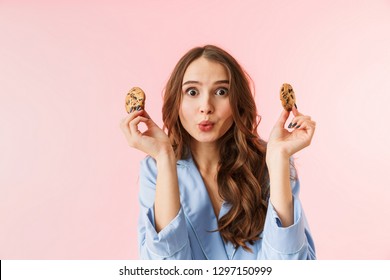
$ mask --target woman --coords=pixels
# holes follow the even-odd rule
[[[292,130],[284,128],[290,112],[283,110],[269,137],[268,144],[261,140],[257,132],[257,110],[251,90],[249,77],[233,57],[225,51],[215,46],[208,45],[190,50],[178,62],[166,86],[162,114],[166,133],[155,124],[144,110],[132,112],[128,117],[122,120],[121,127],[130,146],[145,152],[148,156],[141,162],[140,179],[140,199],[139,240],[140,254],[143,259],[315,259],[314,244],[298,197],[299,183],[291,159],[292,155],[310,144],[316,123],[293,107]],[[140,123],[146,124],[147,130],[142,133],[137,129]]]

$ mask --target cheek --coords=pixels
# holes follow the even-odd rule
[[[222,107],[221,113],[224,117],[225,118],[231,118],[231,120],[233,116],[232,115],[232,110],[229,102],[225,102]]]
[[[189,114],[190,116],[191,108],[190,103],[183,100],[180,106],[179,111],[179,116],[182,121],[186,119],[188,119]]]
[[[181,102],[180,109],[185,112],[186,111],[190,110],[191,106],[191,102],[188,101],[190,100],[186,100],[188,99],[184,97]]]
[[[220,115],[223,120],[223,126],[222,124],[223,133],[224,133],[230,128],[233,123],[233,118],[232,111],[230,105],[231,104],[226,104],[226,106],[223,106],[221,109],[221,115]]]
[[[186,114],[186,109],[184,105],[183,107],[183,103],[182,103],[179,108],[179,119],[184,128],[186,128],[187,124],[186,126],[187,121],[186,121],[188,118]]]

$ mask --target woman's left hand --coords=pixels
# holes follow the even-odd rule
[[[267,147],[267,161],[272,158],[282,156],[286,158],[290,158],[294,154],[304,148],[310,145],[315,129],[316,123],[312,120],[310,116],[302,115],[294,106],[291,112],[295,115],[289,126],[292,130],[290,131],[285,128],[286,122],[290,114],[290,112],[283,110],[278,120],[272,130],[269,139]]]

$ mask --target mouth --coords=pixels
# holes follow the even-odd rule
[[[198,126],[201,131],[205,132],[209,131],[213,128],[214,124],[213,122],[207,121],[203,121],[199,123]]]

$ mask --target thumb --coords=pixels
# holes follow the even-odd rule
[[[287,120],[290,114],[290,112],[283,109],[279,117],[279,118],[276,123],[275,126],[284,127]]]

